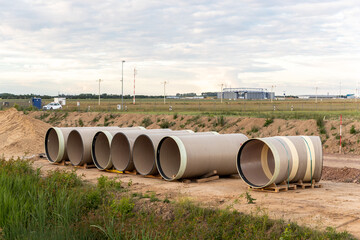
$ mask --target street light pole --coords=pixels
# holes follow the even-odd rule
[[[166,84],[168,84],[167,80],[166,82],[165,80],[164,82],[161,83],[164,84],[164,98],[163,101],[164,99],[164,104],[166,104]]]
[[[99,83],[99,94],[98,105],[100,105],[100,84],[103,80],[100,79],[96,81],[100,82]]]
[[[122,97],[121,108],[122,112],[124,108],[123,105],[123,80],[124,82],[123,77],[123,67],[125,60],[122,60],[122,81],[121,79],[122,83]]]

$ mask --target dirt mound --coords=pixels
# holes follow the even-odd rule
[[[5,158],[16,157],[29,156],[43,152],[44,152],[44,136],[48,128],[51,127],[50,125],[41,121],[25,115],[21,112],[19,112],[13,108],[5,111],[0,111],[0,155],[4,155]]]
[[[360,183],[360,169],[344,167],[342,168],[329,167],[323,166],[322,180],[327,180],[339,182],[352,183]]]

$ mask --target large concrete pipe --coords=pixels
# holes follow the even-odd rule
[[[47,130],[45,137],[45,152],[48,159],[51,163],[55,163],[60,162],[64,160],[68,160],[68,156],[66,146],[68,137],[71,131],[75,129],[107,129],[107,127],[62,127],[60,128],[56,127],[52,127]],[[118,129],[120,128],[115,127]]]
[[[74,129],[70,132],[67,141],[66,146],[68,157],[70,161],[73,165],[80,165],[92,163],[91,152],[91,148],[92,142],[94,135],[99,131],[104,130],[121,129],[118,127],[98,127],[86,128],[82,127]]]
[[[93,139],[92,144],[91,155],[95,166],[100,170],[110,169],[113,165],[112,163],[110,151],[111,143],[113,137],[116,133],[121,132],[123,133],[129,131],[136,131],[143,130],[144,132],[148,131],[143,127],[133,127],[131,128],[124,128],[108,130],[103,130],[96,133]]]
[[[144,175],[156,175],[159,173],[157,169],[156,162],[156,152],[159,144],[162,139],[170,135],[173,136],[177,136],[193,134],[198,135],[210,135],[219,134],[216,132],[205,132],[195,133],[192,131],[173,131],[170,133],[157,133],[149,134],[145,133],[137,137],[134,143],[133,148],[133,161],[136,169],[139,174]]]
[[[260,188],[268,186],[272,184],[279,184],[283,182],[297,182],[300,180],[304,182],[319,181],[321,177],[323,161],[321,139],[316,136],[294,136],[288,137],[282,136],[280,137],[275,137],[251,139],[244,143],[239,150],[237,160],[237,169],[240,176],[249,186],[256,188]]]
[[[140,135],[144,133],[143,131],[133,131],[131,132],[121,133],[116,133],[113,137],[111,144],[111,149],[110,151],[113,165],[117,170],[122,171],[131,171],[135,169],[133,162],[133,153],[132,155],[133,144],[136,138]],[[145,131],[149,134],[154,133],[168,132],[168,133],[173,131],[170,129],[153,129]]]
[[[74,128],[68,127],[70,128],[64,128],[52,127],[47,130],[45,137],[45,151],[47,158],[51,163],[55,163],[63,161],[68,159],[66,148],[67,139],[70,132],[76,128]]]
[[[191,178],[203,176],[215,170],[216,170],[218,175],[230,175],[236,173],[236,160],[238,149],[248,138],[242,134],[221,134],[217,135],[198,135],[176,136],[171,136],[163,138],[160,142],[157,151],[157,157],[156,161],[159,172],[165,180],[174,180],[182,178]]]

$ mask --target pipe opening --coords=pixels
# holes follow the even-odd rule
[[[159,145],[158,150],[158,159],[157,157],[158,164],[158,169],[161,175],[166,179],[172,179],[176,176],[180,169],[181,158],[180,154],[180,150],[176,142],[173,138],[169,137],[164,137],[166,138],[162,139]]]
[[[75,130],[74,130],[70,132],[67,142],[67,151],[69,159],[73,165],[79,165],[81,162],[83,157],[84,147],[83,142],[81,136],[79,132]]]
[[[144,175],[151,174],[149,173],[153,170],[155,163],[155,150],[153,144],[151,140],[148,136],[144,135],[140,135],[136,140],[134,144],[133,151],[133,159],[136,170],[141,174]]]
[[[255,187],[260,187],[265,185],[269,182],[272,177],[274,173],[275,167],[275,163],[274,156],[271,150],[267,144],[257,139],[252,140],[248,141],[242,145],[238,153],[237,166],[239,173],[244,181],[251,185]]]
[[[114,166],[117,170],[122,171],[127,168],[130,162],[131,154],[130,144],[128,139],[125,134],[121,133],[117,133],[113,138],[112,140],[111,147],[111,155],[112,161]]]
[[[47,132],[45,138],[45,149],[47,157],[51,162],[56,162],[59,154],[59,137],[55,130],[56,129],[50,128]]]
[[[95,165],[100,169],[104,169],[108,166],[110,159],[110,143],[105,133],[101,132],[99,132],[95,135],[92,147],[93,153],[93,160]]]

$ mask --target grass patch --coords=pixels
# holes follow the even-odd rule
[[[169,122],[166,120],[162,119],[161,123],[158,125],[162,128],[169,128],[175,125],[175,122]]]
[[[82,126],[83,128],[84,124],[81,118],[78,120],[78,123],[81,128]]]
[[[274,118],[267,118],[265,121],[264,125],[262,126],[266,127],[273,123],[274,122]]]
[[[316,120],[317,125],[319,129],[320,134],[326,134],[326,131],[324,121],[322,117],[317,117]]]
[[[34,170],[30,161],[14,160],[6,161],[0,158],[0,239],[7,239],[355,239],[346,232],[337,232],[331,227],[322,232],[299,226],[293,223],[288,224],[280,220],[271,220],[267,215],[260,212],[249,215],[229,209],[222,210],[211,208],[204,208],[185,199],[173,204],[167,197],[163,200],[158,199],[154,192],[150,192],[145,195],[139,194],[130,194],[118,179],[113,179],[103,176],[99,178],[96,185],[91,185],[84,182],[77,175],[75,171],[51,171],[43,178],[39,169]],[[248,192],[247,198],[249,203],[255,201]],[[148,197],[147,201],[141,200]],[[164,218],[166,212],[168,217]]]
[[[152,124],[153,123],[151,119],[148,117],[146,117],[142,120],[141,125],[142,126],[146,128]]]
[[[354,125],[352,125],[350,129],[350,134],[357,134],[357,130],[356,130]]]

